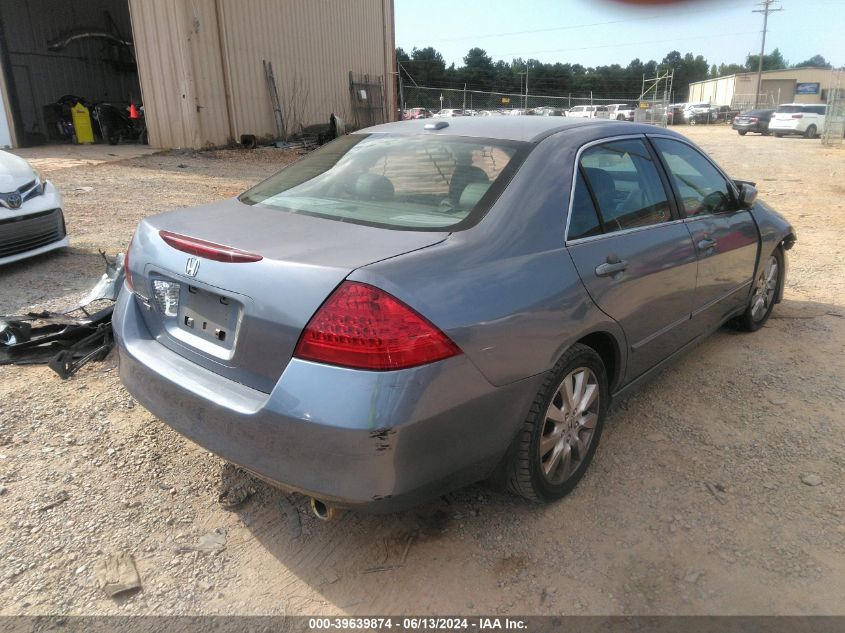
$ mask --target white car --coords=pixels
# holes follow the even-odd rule
[[[609,115],[607,106],[591,105],[582,105],[578,106],[575,106],[569,109],[566,114],[567,117],[584,118],[608,118]]]
[[[826,111],[826,104],[798,104],[794,103],[780,105],[769,122],[769,131],[777,137],[781,137],[787,134],[799,134],[809,138],[814,138],[820,134],[824,127]]]
[[[434,114],[434,118],[444,118],[460,116],[464,116],[463,110],[459,109],[453,109],[443,109],[438,112]]]
[[[62,200],[59,192],[23,159],[10,153],[0,150],[0,265],[6,264],[64,247],[69,245],[62,209]]]
[[[623,103],[619,104],[610,104],[607,106],[608,112],[608,118],[623,121],[627,121],[631,122],[634,121],[635,113],[638,106],[630,103]]]

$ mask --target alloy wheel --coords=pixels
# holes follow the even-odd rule
[[[778,280],[778,261],[774,256],[770,256],[766,262],[758,277],[752,301],[751,317],[756,322],[764,318],[774,301]]]
[[[600,397],[598,380],[592,370],[586,367],[578,367],[566,376],[555,393],[546,411],[544,426],[539,442],[539,455],[541,470],[546,480],[553,485],[561,484],[574,474],[586,457],[593,439],[600,409]]]

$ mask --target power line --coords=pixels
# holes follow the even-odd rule
[[[758,63],[757,86],[755,97],[754,107],[757,108],[759,104],[761,90],[763,65],[767,30],[768,17],[770,12],[778,12],[783,10],[782,7],[775,9],[770,7],[776,0],[761,0],[760,5],[762,8],[751,11],[754,13],[762,13],[764,17],[760,55]]]

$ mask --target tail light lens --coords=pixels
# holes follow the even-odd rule
[[[758,122],[759,119],[756,117],[752,117],[748,120],[753,123],[755,122]]]
[[[794,119],[799,119],[803,118],[803,114],[793,114],[792,117]]]
[[[404,369],[437,361],[460,354],[461,350],[439,329],[411,308],[382,290],[366,284],[348,281],[341,284],[317,311],[304,330],[293,355],[300,359],[358,369],[381,371]]]

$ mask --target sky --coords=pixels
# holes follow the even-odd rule
[[[759,54],[763,15],[751,12],[759,7],[757,0],[689,0],[671,5],[632,6],[616,0],[395,0],[396,45],[410,52],[415,47],[433,46],[442,53],[447,64],[463,65],[463,57],[471,47],[482,47],[494,60],[537,59],[543,62],[579,63],[587,67],[617,63],[624,66],[633,59],[661,61],[670,50],[704,55],[709,64],[744,63],[748,53]],[[845,0],[781,0],[775,4],[784,10],[770,14],[766,53],[777,47],[789,63],[799,63],[819,53],[836,67],[845,66]]]

